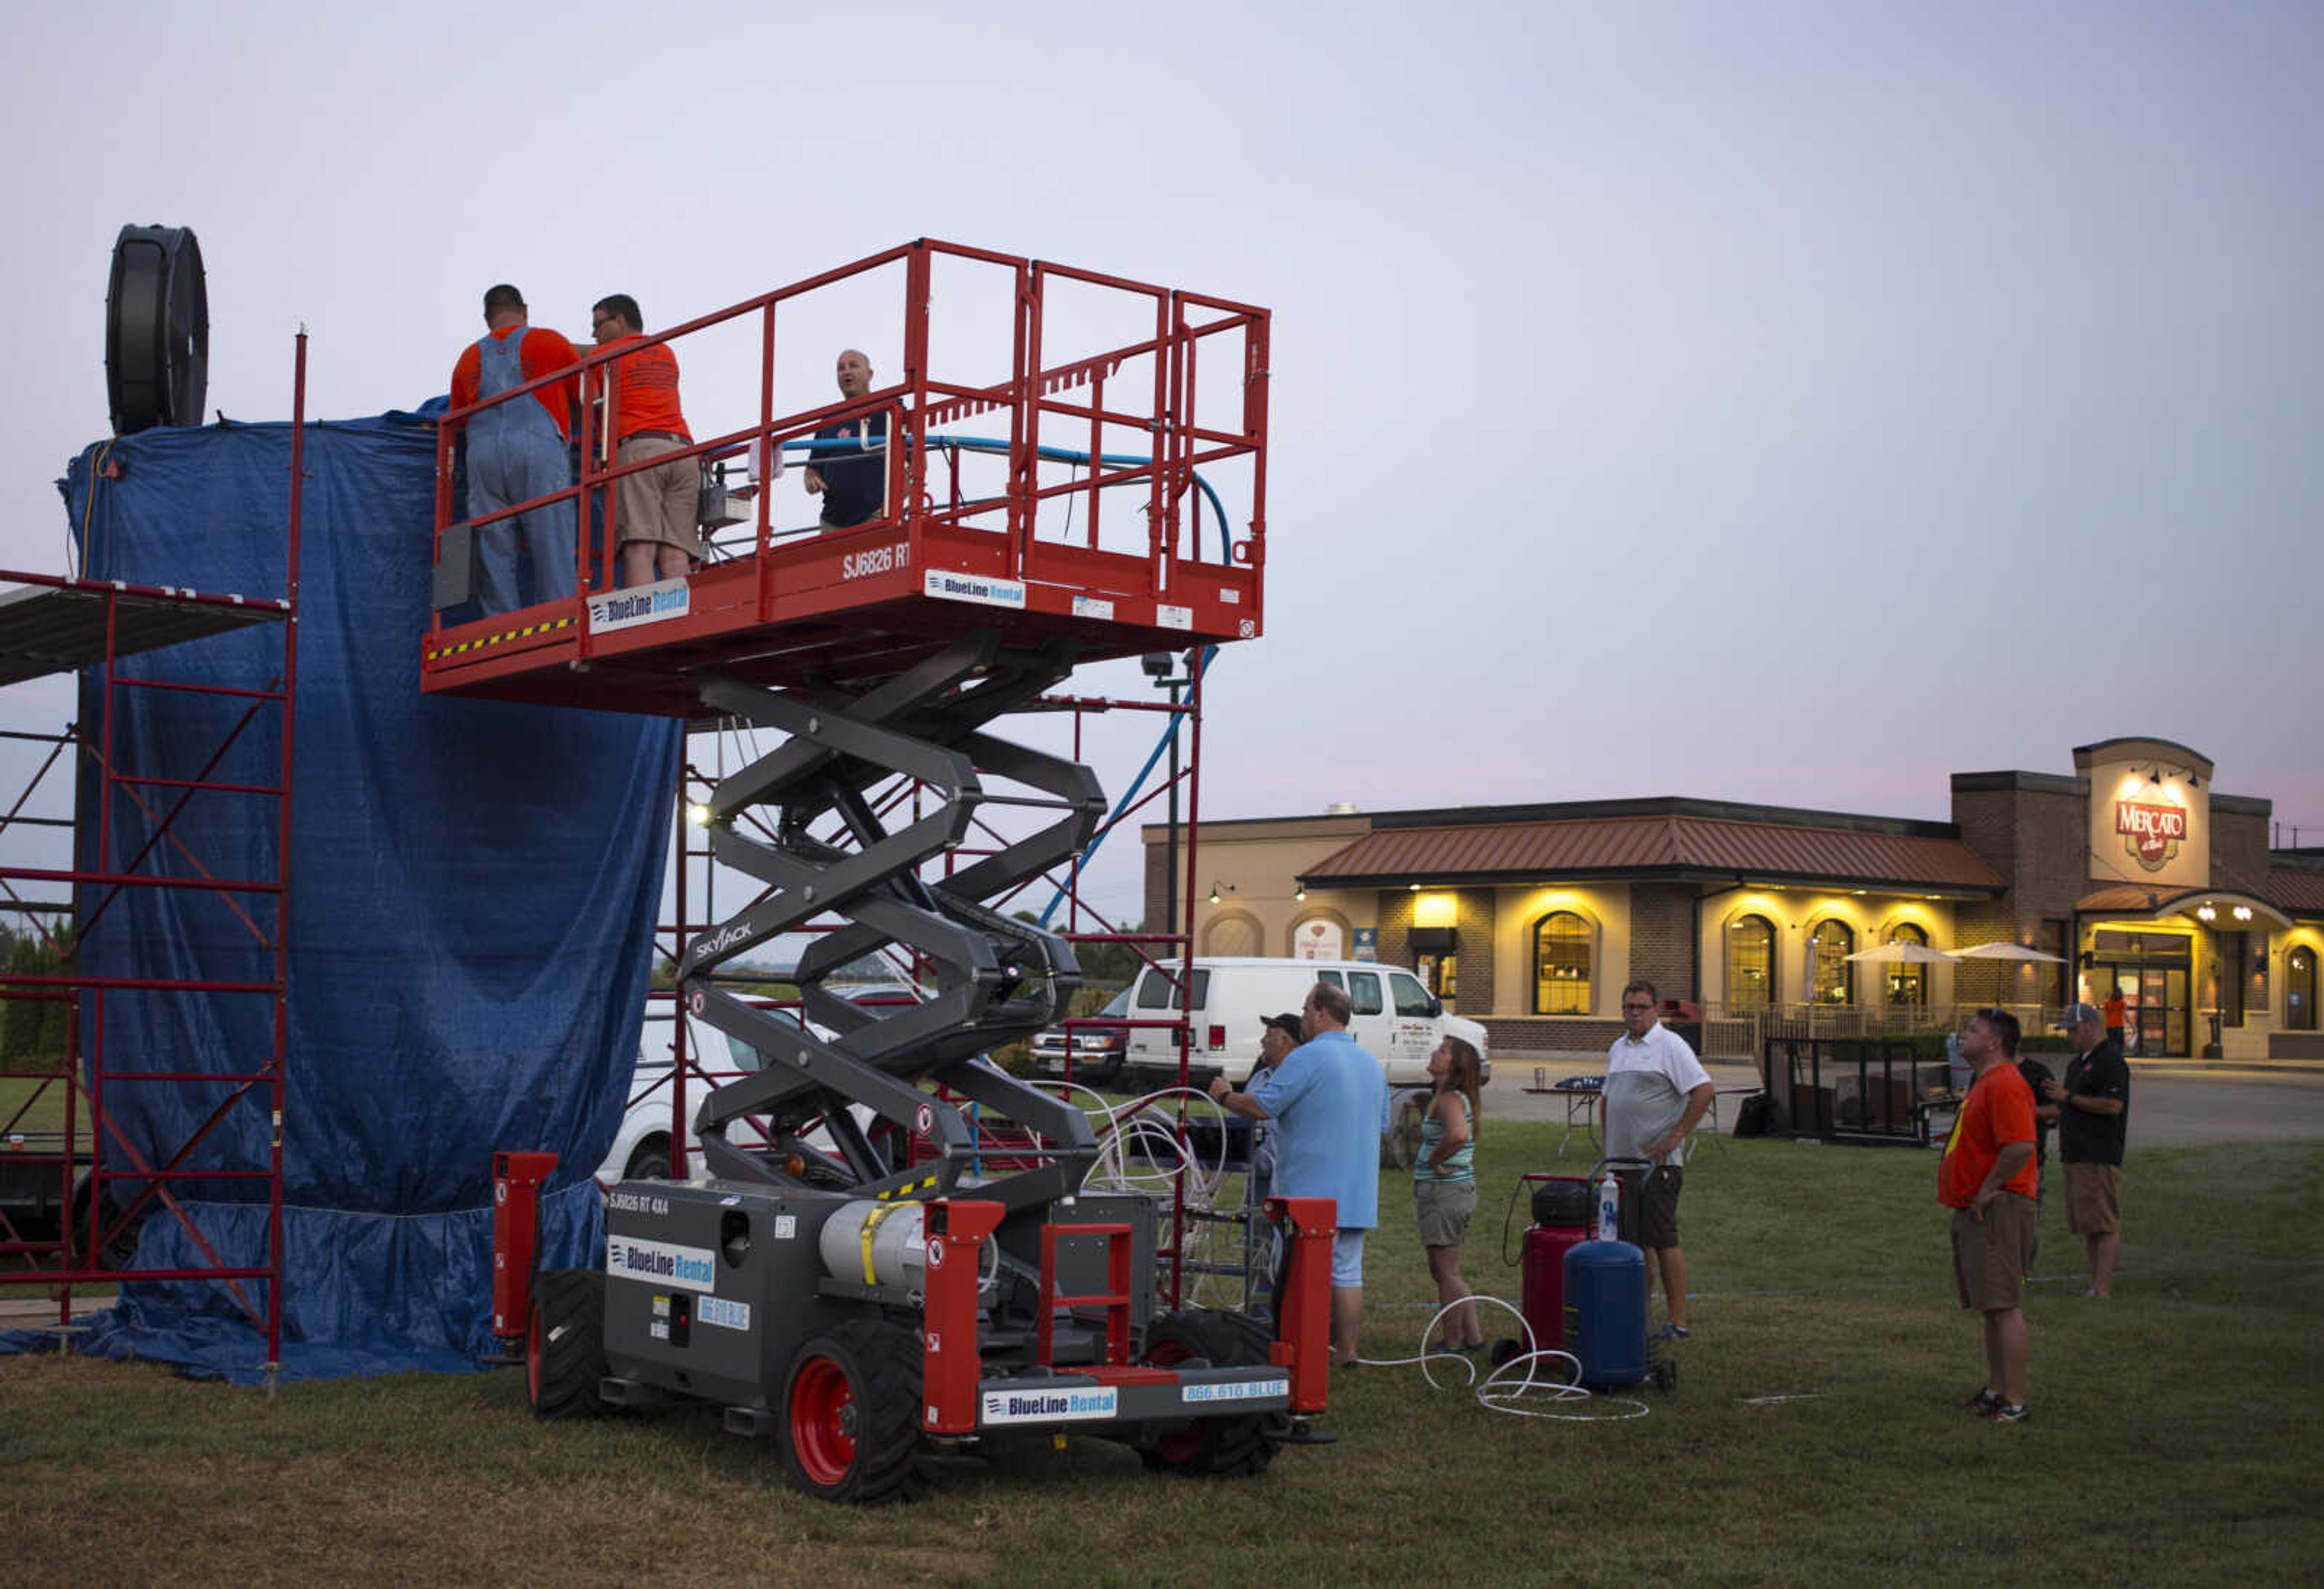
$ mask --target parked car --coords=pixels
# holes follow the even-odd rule
[[[1299,1011],[1309,989],[1318,981],[1333,983],[1348,992],[1353,1013],[1350,1029],[1356,1041],[1382,1062],[1391,1088],[1426,1088],[1428,1058],[1443,1035],[1459,1036],[1476,1048],[1486,1080],[1491,1072],[1485,1027],[1448,1012],[1408,969],[1376,962],[1251,958],[1204,958],[1194,962],[1190,1000],[1175,987],[1176,965],[1148,967],[1140,973],[1128,1013],[1140,1018],[1165,1017],[1185,1009],[1192,1029],[1189,1064],[1204,1071],[1221,1071],[1236,1086],[1246,1084],[1257,1059],[1262,1016]],[[1148,1079],[1176,1075],[1178,1047],[1171,1030],[1154,1026],[1128,1032],[1127,1065]]]
[[[1130,1036],[1127,1028],[1076,1026],[1070,1033],[1074,1081],[1095,1086],[1120,1079]],[[1064,1025],[1040,1032],[1030,1041],[1035,1073],[1044,1076],[1064,1078],[1068,1050],[1068,1031]],[[1131,996],[1137,986],[1135,980],[1118,993],[1098,1014],[1103,1018],[1120,1019],[1129,1016]]]

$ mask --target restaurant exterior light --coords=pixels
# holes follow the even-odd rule
[[[693,825],[698,827],[706,826],[709,822],[711,816],[710,809],[706,804],[696,802],[688,804],[687,811],[687,821]]]

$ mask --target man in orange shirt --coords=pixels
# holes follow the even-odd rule
[[[689,574],[701,555],[696,527],[700,472],[694,457],[679,457],[626,474],[619,482],[617,510],[621,585],[630,587]],[[679,402],[678,360],[665,343],[624,354],[613,361],[613,426],[617,442],[616,462],[624,464],[682,451],[693,444]],[[641,335],[641,310],[630,294],[614,294],[597,301],[592,311],[594,336],[601,347]]]
[[[1973,1015],[1960,1034],[1959,1048],[1975,1072],[1939,1167],[1939,1201],[1954,1211],[1951,1232],[1955,1274],[1962,1306],[1981,1313],[1989,1378],[1967,1405],[1978,1415],[1997,1423],[2024,1422],[2028,1336],[2021,1304],[2024,1278],[2032,1261],[2036,1226],[2035,1107],[2031,1089],[2006,1055],[2016,1047],[2020,1026],[2014,1015],[1989,1008]]]
[[[569,378],[477,412],[465,423],[468,516],[472,520],[571,485],[567,443],[577,384]],[[576,594],[576,510],[567,503],[540,507],[482,527],[476,531],[481,609],[489,615]],[[527,307],[516,287],[503,283],[489,289],[483,302],[488,334],[462,352],[451,377],[450,402],[456,409],[577,364],[577,354],[565,337],[551,329],[529,327]]]

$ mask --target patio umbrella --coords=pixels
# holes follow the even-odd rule
[[[2011,941],[1987,943],[1951,951],[1951,958],[1960,962],[1978,961],[1996,964],[2003,981],[1997,985],[1999,997],[2007,997],[2008,973],[1998,969],[2003,964],[2063,963],[2063,957],[2032,949]]]
[[[1894,942],[1880,945],[1846,956],[1850,962],[1883,963],[1950,964],[1952,957],[1923,945],[1908,942]]]
[[[2013,942],[1992,942],[1950,951],[1950,958],[1956,960],[1975,960],[2064,963],[2063,957],[2038,951]]]

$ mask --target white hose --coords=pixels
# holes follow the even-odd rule
[[[1582,1368],[1577,1357],[1562,1350],[1539,1348],[1532,1326],[1520,1309],[1503,1299],[1477,1292],[1442,1306],[1425,1322],[1419,1355],[1388,1360],[1358,1359],[1369,1367],[1418,1365],[1432,1389],[1444,1389],[1435,1377],[1434,1364],[1441,1360],[1462,1366],[1480,1404],[1489,1410],[1517,1416],[1570,1421],[1614,1421],[1645,1417],[1650,1410],[1645,1403],[1628,1397],[1597,1395],[1577,1382]],[[1465,1304],[1497,1306],[1515,1317],[1524,1333],[1526,1349],[1479,1379],[1478,1365],[1466,1355],[1429,1348],[1428,1343],[1445,1318]],[[1600,1411],[1561,1411],[1529,1408],[1518,1404],[1528,1396],[1546,1397],[1554,1407],[1597,1402]],[[1570,1374],[1554,1378],[1541,1377],[1538,1370],[1554,1363],[1570,1366]]]

